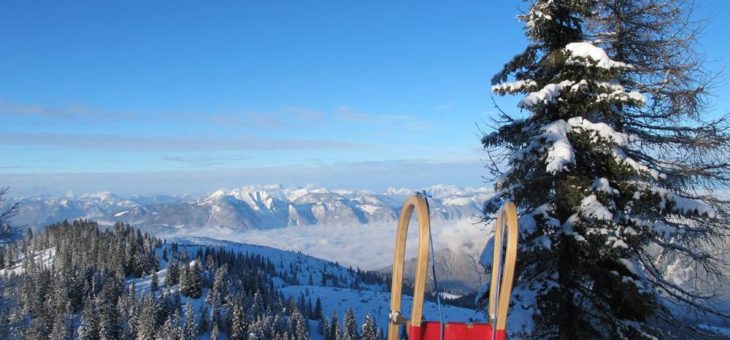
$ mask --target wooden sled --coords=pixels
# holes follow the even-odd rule
[[[427,269],[429,254],[430,220],[428,203],[421,194],[408,197],[402,208],[398,223],[392,277],[390,312],[390,320],[388,330],[388,340],[398,340],[400,326],[405,325],[410,340],[467,340],[471,339],[490,340],[506,340],[506,324],[516,260],[518,231],[516,206],[510,202],[505,203],[498,214],[494,238],[494,251],[490,290],[488,315],[489,323],[475,323],[449,322],[442,325],[439,321],[423,321],[422,317]],[[414,283],[413,302],[410,319],[406,319],[401,316],[401,306],[404,259],[408,227],[414,208],[417,215],[419,227],[418,232],[418,256]],[[507,237],[506,252],[502,254],[505,233]]]

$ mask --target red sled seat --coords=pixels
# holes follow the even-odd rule
[[[505,330],[498,330],[495,332],[490,323],[475,323],[447,322],[443,329],[444,334],[443,339],[446,340],[506,340],[506,334]],[[436,321],[424,321],[420,327],[414,326],[409,326],[409,340],[441,340],[441,323]]]

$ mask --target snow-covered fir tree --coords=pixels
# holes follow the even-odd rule
[[[243,301],[239,298],[234,301],[233,306],[231,310],[231,316],[230,339],[246,339],[248,331],[248,327],[245,312],[243,306]]]
[[[329,340],[340,340],[341,338],[341,333],[339,323],[337,316],[336,311],[333,310],[330,320],[330,326],[327,338]]]
[[[8,205],[4,204],[7,200],[6,195],[8,191],[8,187],[2,187],[0,190],[0,207],[2,207],[0,210],[0,240],[6,240],[11,239],[14,233],[12,226],[10,225],[10,221],[17,212],[19,206],[18,202]],[[4,263],[0,263],[0,267],[4,267]]]
[[[323,336],[326,340],[329,333],[329,325],[326,316],[325,317],[323,312],[318,321],[318,333]]]
[[[209,320],[210,318],[207,306],[204,304],[200,306],[199,317],[199,333],[205,333],[208,331],[209,327]]]
[[[178,310],[173,315],[169,315],[167,319],[160,330],[158,335],[158,339],[169,340],[177,340],[182,338],[182,330],[179,325],[180,321],[180,315]]]
[[[518,105],[526,114],[525,118],[502,114],[499,128],[481,139],[494,161],[495,196],[485,203],[485,214],[493,217],[503,200],[515,201],[520,211],[520,240],[518,274],[513,295],[511,313],[528,314],[507,326],[514,332],[540,338],[646,338],[662,335],[663,323],[680,324],[669,308],[670,303],[711,311],[702,305],[701,295],[667,280],[666,261],[676,261],[699,269],[700,274],[720,275],[706,246],[728,231],[728,205],[713,195],[713,188],[728,184],[727,152],[730,145],[724,120],[708,122],[702,118],[705,84],[691,50],[693,35],[687,34],[686,1],[623,0],[536,0],[521,18],[531,44],[506,64],[492,80],[494,94],[524,94]],[[486,247],[483,264],[491,263],[491,250]],[[502,172],[501,162],[509,166]]]
[[[366,315],[364,324],[362,328],[362,333],[361,340],[377,340],[378,338],[377,330],[377,326],[373,317],[369,315]]]
[[[213,340],[217,340],[219,336],[219,328],[217,323],[213,323],[210,335],[210,339]]]
[[[348,308],[345,313],[343,323],[344,321],[344,326],[342,334],[342,340],[355,340],[359,338],[357,323],[355,314],[353,308]]]
[[[196,260],[189,266],[185,266],[182,272],[180,284],[180,289],[183,294],[189,297],[196,298],[200,297],[202,293],[202,269],[200,261]]]
[[[183,327],[183,335],[184,339],[196,339],[198,334],[198,327],[192,303],[189,298],[185,306],[185,319]],[[214,322],[213,329],[217,329]]]
[[[165,286],[169,288],[170,288],[179,283],[180,271],[177,261],[169,261],[167,270],[168,268],[167,274],[165,278]]]
[[[299,340],[309,340],[309,330],[307,321],[304,317],[299,311],[296,310],[292,313],[291,320],[293,330],[292,333],[294,335],[294,339]]]
[[[159,279],[157,273],[158,272],[153,272],[151,276],[150,289],[153,291],[157,291],[159,288]]]

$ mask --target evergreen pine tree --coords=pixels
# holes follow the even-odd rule
[[[3,209],[0,209],[0,240],[9,239],[13,235],[13,230],[10,224],[10,220],[14,217],[17,212],[19,205],[19,201],[9,205],[5,204],[7,199],[5,195],[7,194],[8,188],[4,187],[0,189],[0,205]],[[29,236],[28,240],[32,238],[32,235],[29,231]],[[9,260],[13,260],[10,257]]]
[[[330,319],[330,324],[328,340],[340,340],[341,338],[341,334],[339,326],[339,323],[336,312],[337,311],[333,310],[332,315]]]
[[[494,161],[495,195],[485,203],[485,213],[493,217],[503,200],[514,201],[520,211],[520,243],[517,282],[513,296],[514,306],[526,306],[534,321],[510,327],[534,337],[585,338],[661,337],[662,331],[653,320],[676,320],[665,303],[666,298],[708,311],[701,303],[702,294],[677,286],[666,278],[665,261],[678,261],[700,267],[700,274],[719,275],[714,257],[705,250],[714,237],[727,232],[728,204],[712,196],[712,187],[729,184],[727,155],[730,145],[724,119],[706,124],[701,118],[705,82],[697,78],[699,66],[691,53],[691,35],[682,34],[688,22],[682,19],[684,1],[624,0],[595,1],[585,0],[535,0],[523,19],[530,45],[493,78],[493,91],[499,95],[525,93],[518,106],[529,113],[523,119],[503,113],[499,129],[481,139]],[[502,160],[509,165],[505,172],[497,166]]]
[[[324,315],[320,298],[318,297],[317,297],[314,308],[312,318],[318,320],[322,319],[322,318]]]
[[[201,265],[199,261],[194,261],[194,263],[189,269],[187,268],[184,269],[181,281],[181,292],[185,295],[192,298],[199,298],[202,293],[202,270]]]
[[[179,273],[179,277],[180,291],[183,295],[188,296],[187,294],[188,288],[190,284],[189,280],[190,274],[190,266],[185,262],[181,263]]]
[[[136,321],[135,330],[137,339],[144,340],[150,340],[154,339],[157,332],[157,318],[158,312],[157,305],[151,295],[144,295],[141,299],[139,308],[140,308]]]
[[[377,327],[374,318],[369,315],[366,315],[365,322],[363,326],[362,336],[361,339],[364,340],[377,340],[378,338],[377,331]]]
[[[212,327],[210,336],[210,340],[217,340],[219,336],[219,328],[217,324],[218,323],[212,323]]]
[[[230,339],[246,339],[247,335],[247,323],[243,308],[241,299],[236,299],[233,305],[231,312],[232,316],[231,316]]]
[[[182,330],[179,324],[180,319],[180,315],[178,311],[168,316],[168,317],[160,331],[157,338],[165,340],[178,340],[182,338]]]
[[[352,308],[348,308],[345,314],[344,319],[344,329],[342,335],[342,340],[354,340],[358,339],[358,329],[357,324],[356,317]]]
[[[78,330],[78,339],[83,340],[98,339],[99,337],[98,320],[96,316],[96,312],[92,303],[88,300],[84,306],[80,320],[80,324]]]
[[[150,290],[154,292],[159,290],[159,279],[157,273],[158,272],[153,272],[151,277]]]
[[[323,336],[324,339],[328,339],[327,338],[329,334],[329,327],[327,319],[322,312],[321,316],[318,321],[318,333]]]
[[[306,319],[305,318],[302,313],[297,310],[295,310],[291,317],[292,321],[292,329],[293,327],[292,334],[294,335],[294,339],[299,340],[309,340],[309,331]]]
[[[184,324],[183,333],[183,338],[186,340],[192,340],[197,339],[198,331],[198,327],[191,300],[189,298],[185,307],[185,315],[186,315]]]
[[[58,313],[55,318],[50,336],[51,339],[55,339],[64,340],[72,338],[72,318],[71,303],[67,302],[65,307],[62,312]]]
[[[165,286],[169,287],[170,288],[179,283],[180,274],[180,270],[178,265],[176,261],[172,261],[168,262],[168,269],[167,274],[165,278]]]
[[[117,339],[121,333],[121,329],[116,308],[111,302],[99,299],[102,301],[97,302],[99,317],[99,338],[106,340]]]
[[[200,313],[199,330],[199,334],[202,334],[207,332],[209,328],[209,320],[210,318],[207,306],[203,303],[200,308]]]

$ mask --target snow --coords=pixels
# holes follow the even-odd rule
[[[609,181],[605,178],[597,178],[593,181],[592,185],[592,189],[596,191],[605,193],[610,194],[619,194],[618,190],[611,187]]]
[[[594,66],[605,69],[619,68],[624,69],[631,68],[632,66],[624,63],[615,61],[609,58],[605,51],[602,48],[595,46],[589,42],[577,42],[573,43],[570,43],[566,45],[565,49],[569,56],[567,63],[577,65]],[[585,62],[589,60],[589,64]]]
[[[442,299],[458,299],[458,298],[462,297],[462,295],[447,293],[449,292],[440,292],[439,295],[440,295]]]
[[[630,137],[626,134],[615,131],[612,127],[605,123],[600,122],[598,123],[594,123],[582,117],[573,117],[568,120],[568,124],[570,127],[570,131],[579,130],[591,131],[601,138],[611,140],[618,145],[624,146],[630,141]],[[593,141],[596,141],[595,137]]]
[[[382,285],[361,285],[361,289],[311,285],[306,284],[311,274],[313,283],[320,284],[324,272],[339,277],[341,285],[348,286],[352,283],[353,276],[348,270],[331,262],[292,252],[267,247],[203,238],[181,238],[168,240],[168,245],[172,241],[185,243],[179,245],[179,250],[194,254],[201,245],[222,247],[237,252],[260,255],[270,260],[274,265],[277,272],[290,272],[290,268],[296,268],[294,275],[299,284],[290,285],[275,277],[275,285],[285,297],[297,299],[302,295],[313,303],[319,298],[326,316],[330,316],[333,310],[337,313],[340,320],[348,308],[353,308],[360,324],[364,323],[366,314],[374,317],[379,328],[387,330],[390,301],[390,293]],[[452,321],[473,321],[484,322],[484,314],[480,311],[441,304],[445,319]],[[438,320],[438,313],[436,303],[426,301],[423,306],[426,319]],[[139,292],[148,291],[152,276],[133,280]],[[409,315],[412,302],[411,296],[404,296],[402,311],[405,317]],[[165,281],[166,270],[164,269],[157,273],[161,283]],[[202,298],[193,300],[197,311]],[[317,326],[310,328],[316,333]],[[208,296],[204,290],[202,297]]]
[[[650,176],[655,179],[661,179],[666,178],[666,175],[654,169],[652,169],[646,166],[627,156],[624,150],[618,147],[613,149],[613,156],[616,161],[631,168],[640,173],[648,174]]]
[[[593,218],[598,220],[609,221],[613,220],[613,214],[602,204],[598,201],[596,195],[591,195],[582,199],[580,207],[581,215],[587,218]]]
[[[546,125],[542,129],[543,133],[542,136],[546,138],[551,144],[547,152],[546,161],[546,170],[550,173],[556,173],[565,169],[568,164],[574,162],[575,158],[574,151],[567,137],[568,125],[564,120],[558,120]]]
[[[222,197],[226,195],[226,191],[223,189],[219,189],[212,193],[208,198],[209,199],[214,199]]]
[[[547,104],[553,102],[558,99],[561,92],[564,88],[572,86],[575,82],[568,80],[564,80],[559,83],[555,84],[548,84],[544,86],[541,90],[534,92],[530,93],[518,103],[518,107],[523,108],[529,108],[539,104]]]
[[[311,286],[289,286],[281,288],[281,292],[287,297],[298,298],[301,294],[305,294],[305,299],[310,298],[313,302],[319,297],[326,316],[330,316],[334,309],[340,319],[348,308],[352,308],[360,324],[364,323],[366,315],[370,315],[375,319],[377,326],[383,330],[387,329],[390,312],[390,293],[386,292],[364,289],[358,290],[346,288]],[[481,311],[441,304],[444,321],[465,322],[485,322],[485,314]],[[436,302],[425,301],[423,306],[424,320],[439,320],[438,308]],[[402,300],[401,315],[410,319],[410,309],[412,305],[412,297],[404,295]]]
[[[539,136],[534,137],[529,146],[514,153],[512,160],[521,160],[532,152],[537,150],[545,154],[546,171],[550,173],[557,173],[566,170],[568,165],[575,161],[575,157],[574,150],[568,137],[568,133],[585,131],[592,132],[594,141],[598,141],[599,138],[615,143],[620,146],[627,144],[630,140],[630,136],[616,131],[607,124],[602,122],[594,123],[582,117],[573,117],[567,120],[560,119],[547,124],[541,127]],[[618,158],[619,155],[625,155],[622,159],[628,162],[631,161],[620,149],[616,148],[614,155]],[[544,148],[542,138],[548,145]],[[633,166],[640,166],[638,163],[634,162]],[[648,172],[648,168],[644,167]]]
[[[522,15],[518,16],[519,19],[525,22],[525,25],[528,30],[528,32],[534,29],[540,22],[551,21],[553,17],[548,12],[551,8],[553,0],[549,0],[541,3],[537,3],[532,6],[530,10],[526,15]]]
[[[692,214],[705,215],[711,218],[715,218],[716,214],[714,209],[702,201],[689,198],[682,197],[675,194],[669,193],[666,197],[670,200],[674,202],[674,211],[678,211],[684,214]]]
[[[705,330],[713,332],[721,336],[725,336],[730,337],[730,327],[723,327],[704,324],[699,324],[698,327]]]
[[[474,202],[470,199],[465,197],[448,197],[443,200],[443,205],[448,206],[459,206],[468,205]]]
[[[361,205],[357,207],[359,208],[363,211],[369,214],[375,214],[379,210],[382,208],[377,206],[371,205]]]
[[[680,259],[676,259],[675,261],[667,266],[665,276],[667,280],[677,285],[682,285],[687,282],[691,279],[692,272],[692,268],[682,263]]]
[[[623,264],[625,268],[631,272],[634,275],[641,279],[645,278],[644,270],[643,269],[638,261],[629,259],[622,258],[618,261]]]
[[[513,82],[508,83],[504,83],[492,86],[492,92],[500,94],[510,93],[514,93],[528,89],[537,86],[537,84],[534,80],[529,79],[525,80],[520,80]]]
[[[659,196],[661,200],[659,204],[660,208],[664,209],[668,206],[667,202],[671,202],[672,211],[682,214],[689,215],[693,214],[704,215],[710,218],[716,218],[716,211],[710,206],[704,202],[698,199],[683,197],[668,191],[669,190],[663,188],[654,186],[655,187],[644,187],[644,190],[647,190],[654,194]],[[633,198],[637,200],[641,199],[642,195],[640,192],[636,192]],[[634,183],[641,186],[643,183]]]
[[[33,261],[31,262],[46,268],[51,266],[55,257],[56,249],[55,247],[41,250],[33,251],[32,255]],[[25,254],[20,254],[12,267],[3,269],[0,270],[0,276],[15,275],[19,275],[24,273]]]
[[[120,217],[130,212],[127,210],[124,211],[122,211],[114,214],[115,217]]]

